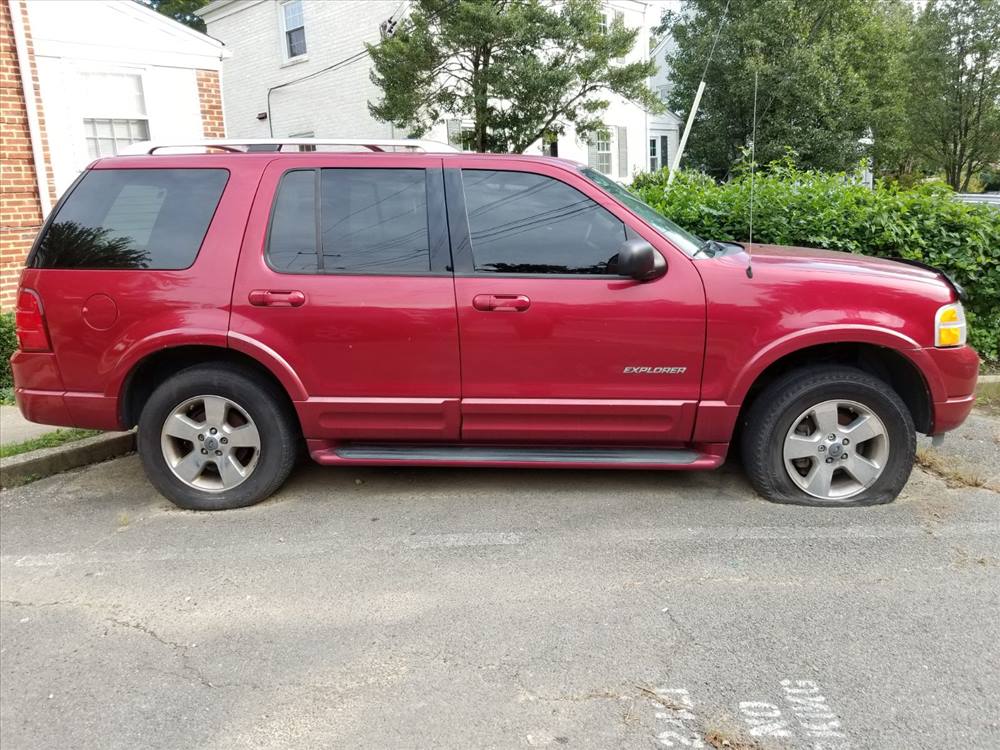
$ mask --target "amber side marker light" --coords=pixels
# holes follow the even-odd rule
[[[935,347],[951,347],[965,345],[967,336],[967,329],[964,311],[961,303],[952,303],[939,308],[935,317]]]

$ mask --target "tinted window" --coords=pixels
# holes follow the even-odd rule
[[[219,169],[117,169],[89,171],[81,180],[59,209],[32,258],[31,266],[41,268],[141,269],[172,270],[187,268],[194,262],[228,178],[228,171]]]
[[[475,268],[481,272],[580,274],[609,274],[608,265],[627,236],[623,223],[579,191],[555,179],[530,173],[476,170],[463,170],[463,177]]]
[[[315,212],[316,206],[316,172],[312,170],[290,172],[284,175],[281,181],[273,211],[268,250],[269,260],[275,270],[293,273],[308,273],[317,271],[317,249]]]
[[[402,169],[323,169],[321,173],[321,242],[324,269],[328,272],[385,273],[428,272],[430,268],[425,175],[424,170]]]
[[[315,233],[316,220],[315,171],[293,172],[283,177],[275,204],[268,254],[272,267],[279,271],[372,274],[427,273],[430,269],[425,170],[419,169],[338,169],[320,169],[318,206],[320,210],[319,237]]]
[[[602,188],[606,192],[656,229],[660,235],[664,237],[688,254],[694,256],[705,246],[705,242],[698,237],[683,229],[616,182],[592,169],[583,169],[582,174]]]

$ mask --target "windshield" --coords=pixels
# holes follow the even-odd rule
[[[691,256],[696,255],[706,244],[703,240],[681,228],[613,180],[591,168],[585,168],[581,170],[582,174],[595,183],[616,200],[628,208],[652,226],[660,234],[681,250]]]

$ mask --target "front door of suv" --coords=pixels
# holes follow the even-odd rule
[[[440,156],[313,153],[277,157],[265,169],[247,227],[233,293],[229,344],[269,363],[285,380],[308,438],[449,440],[459,437],[459,379],[458,336],[448,243]]]
[[[465,440],[603,443],[684,443],[691,437],[700,384],[705,331],[705,298],[701,279],[688,259],[578,173],[555,164],[470,156],[448,161],[445,178],[456,275],[455,283],[461,345],[462,391],[462,435]],[[625,240],[642,236],[667,259],[666,275],[644,283],[613,274],[607,265]]]

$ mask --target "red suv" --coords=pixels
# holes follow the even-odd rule
[[[967,344],[960,289],[934,269],[840,252],[706,241],[687,233],[598,171],[554,158],[456,153],[401,153],[374,141],[362,152],[282,151],[279,146],[218,144],[210,152],[127,156],[97,160],[67,191],[37,238],[21,280],[16,317],[20,348],[12,359],[19,407],[34,422],[113,430],[138,426],[138,450],[149,478],[159,491],[184,509],[225,509],[258,503],[282,486],[304,445],[319,464],[672,469],[715,469],[738,440],[750,483],[769,500],[812,505],[866,505],[892,501],[906,483],[915,455],[915,431],[938,436],[963,422],[973,405],[979,358]]]

